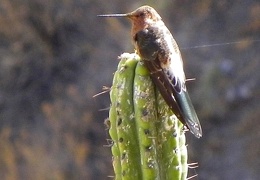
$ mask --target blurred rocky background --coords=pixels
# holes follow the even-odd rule
[[[102,91],[102,86],[111,86],[112,77],[118,62],[117,58],[121,53],[134,51],[130,35],[130,23],[124,19],[109,19],[95,17],[97,14],[130,12],[140,6],[146,4],[153,6],[160,14],[179,44],[184,61],[187,78],[196,78],[187,85],[202,125],[204,135],[200,140],[187,133],[187,140],[189,152],[189,163],[198,162],[200,167],[190,170],[190,175],[199,174],[195,179],[208,180],[228,180],[232,179],[255,180],[260,178],[260,89],[260,2],[256,0],[224,0],[214,1],[210,0],[196,1],[191,0],[137,1],[128,2],[117,0],[101,1],[96,0],[0,0],[0,171],[1,179],[7,180],[28,179],[42,180],[49,179],[61,180],[84,179],[109,179],[108,175],[113,175],[110,149],[107,145],[109,137],[103,122],[108,115],[108,111],[99,109],[105,109],[109,107],[109,93],[93,98],[92,96]]]

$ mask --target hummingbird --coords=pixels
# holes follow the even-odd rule
[[[146,5],[138,8],[132,12],[124,14],[113,14],[97,15],[101,17],[126,17],[132,22],[131,34],[135,49],[149,71],[151,79],[159,91],[166,103],[177,117],[190,131],[195,137],[200,138],[202,135],[202,131],[200,123],[186,88],[186,81],[181,54],[178,46],[172,35],[155,9]]]

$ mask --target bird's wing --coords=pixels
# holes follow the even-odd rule
[[[202,133],[199,121],[189,96],[186,90],[185,84],[170,70],[172,69],[166,69],[161,67],[162,58],[161,54],[165,54],[165,48],[162,43],[159,39],[160,32],[155,32],[160,29],[151,29],[148,28],[138,32],[135,37],[136,45],[139,54],[144,62],[150,73],[151,78],[154,83],[158,89],[164,99],[168,105],[182,123],[187,126],[194,135],[198,138],[202,136]]]
[[[171,84],[173,88],[173,90],[172,92],[175,99],[182,113],[185,123],[193,134],[198,138],[200,138],[202,135],[202,131],[200,123],[196,113],[189,95],[187,91],[185,83],[179,80],[178,77],[174,76],[171,72],[172,71],[167,71],[167,73],[165,73]]]

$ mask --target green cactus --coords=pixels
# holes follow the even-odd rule
[[[137,54],[131,54],[125,53],[120,56],[120,60],[117,71],[115,72],[110,94],[111,106],[109,114],[110,126],[109,133],[113,142],[111,149],[113,157],[113,164],[116,180],[182,180],[186,179],[188,170],[187,159],[187,151],[185,143],[185,138],[183,126],[168,107],[151,80],[148,71]]]

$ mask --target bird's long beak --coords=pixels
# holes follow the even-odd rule
[[[105,14],[103,15],[96,15],[99,17],[130,17],[130,14]]]

